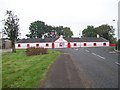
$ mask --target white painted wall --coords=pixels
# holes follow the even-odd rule
[[[80,46],[80,42],[71,42],[70,45],[71,43],[71,48],[81,47]],[[76,43],[76,46],[73,45]]]
[[[67,41],[62,37],[64,36],[60,36],[60,38],[59,38],[54,42],[55,46],[55,48],[67,48],[68,41]],[[60,47],[60,45],[61,45],[61,46]]]
[[[48,42],[45,43],[16,43],[15,46],[17,49],[24,49],[28,48],[27,45],[28,44],[31,46],[29,47],[36,47],[36,44],[39,44],[39,47],[48,48],[52,48],[52,43]],[[20,44],[21,47],[18,47],[18,44]],[[49,46],[46,46],[47,43]]]
[[[106,46],[109,46],[109,42],[83,42],[79,43],[82,45],[79,46],[84,47],[103,47],[103,43],[106,43]],[[86,43],[86,46],[84,46],[84,43]],[[94,46],[94,43],[96,43],[96,46]]]
[[[65,42],[55,42],[54,45],[55,43],[55,48],[67,48],[67,44],[69,43]],[[60,46],[61,43],[62,46]]]
[[[103,47],[103,43],[106,43],[106,46],[109,46],[109,42],[74,42],[69,43],[71,44],[71,48],[84,47]],[[48,42],[44,43],[30,43],[29,42],[30,47],[36,47],[36,44],[39,44],[39,47],[50,48],[52,48],[52,43]],[[16,49],[26,49],[27,48],[27,44],[29,43],[17,43],[15,45]],[[60,43],[62,42],[56,42],[54,44],[56,49],[57,48],[67,48],[68,44],[68,42],[64,42],[64,45],[60,46]],[[77,46],[74,46],[74,43],[76,43]],[[18,44],[20,44],[21,47],[18,47]],[[84,46],[84,43],[86,43],[86,46]],[[96,46],[94,46],[94,43],[96,43]],[[47,43],[49,46],[46,46]],[[104,45],[104,47],[105,47],[105,46]]]
[[[52,43],[48,42],[46,43],[42,43],[44,44],[44,48],[52,48]],[[49,46],[46,46],[47,43]]]
[[[67,42],[65,39],[61,38],[59,38],[59,39],[55,41],[55,43],[62,42],[68,43]]]

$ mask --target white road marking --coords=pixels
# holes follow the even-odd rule
[[[105,58],[101,56],[94,53],[91,53],[94,55],[100,57],[100,58],[105,59]]]
[[[103,59],[105,59],[105,58],[99,55],[96,55],[99,57]]]
[[[73,50],[77,50],[79,49],[75,49]]]
[[[85,50],[86,52],[90,52],[91,51]]]
[[[96,56],[98,55],[94,53],[93,53],[92,54]]]
[[[110,51],[111,52],[108,52],[112,54],[113,52],[113,54],[117,52],[113,51]]]
[[[114,62],[118,65],[120,65],[120,63],[116,62]]]
[[[65,54],[70,54],[68,53],[62,53]]]

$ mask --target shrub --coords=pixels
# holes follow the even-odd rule
[[[27,48],[26,51],[26,55],[29,56],[36,55],[47,54],[48,52],[49,51],[45,48],[41,48],[29,47],[31,48]]]

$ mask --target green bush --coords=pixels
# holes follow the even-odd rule
[[[27,48],[26,51],[26,55],[28,56],[39,55],[43,54],[47,54],[48,52],[47,48],[41,48],[29,47],[31,48]]]

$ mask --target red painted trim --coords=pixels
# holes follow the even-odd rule
[[[27,44],[28,49],[30,46],[30,44]]]
[[[71,48],[71,46],[70,42],[68,42],[67,47],[70,48]]]
[[[46,47],[49,47],[49,44],[46,44]]]
[[[21,47],[21,44],[18,44],[18,47]]]
[[[55,46],[53,42],[52,44],[52,48],[56,48],[53,46]]]
[[[84,46],[87,46],[86,42],[85,44],[84,42]]]
[[[106,46],[106,43],[103,43],[103,46]]]
[[[109,46],[116,46],[116,44],[109,44]]]
[[[59,46],[62,47],[62,43],[59,43]]]
[[[74,46],[77,46],[76,42],[75,44],[74,42]]]
[[[97,46],[96,42],[95,44],[94,42],[94,46]]]
[[[39,44],[36,44],[36,47],[39,47]]]

